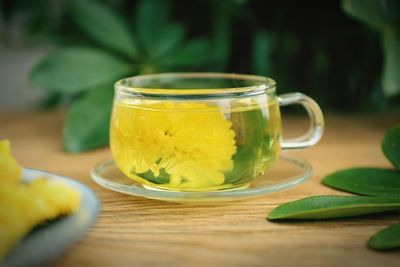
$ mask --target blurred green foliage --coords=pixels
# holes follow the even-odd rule
[[[400,94],[400,2],[395,0],[366,0],[362,1],[358,0],[344,0],[342,5],[345,12],[354,18],[359,20],[380,33],[384,57],[384,63],[381,84],[382,89],[385,95],[390,96],[394,96]]]
[[[112,97],[112,83],[121,78],[144,73],[175,71],[217,71],[260,74],[272,77],[278,81],[278,92],[301,91],[316,99],[325,111],[351,112],[398,110],[400,101],[400,1],[392,0],[297,1],[291,0],[268,2],[257,0],[198,0],[192,1],[170,0],[140,0],[136,1],[120,0],[16,0],[1,0],[0,37],[3,43],[12,43],[16,31],[20,31],[18,42],[28,44],[47,42],[55,43],[57,48],[40,61],[32,71],[31,80],[46,89],[49,93],[47,104],[56,104],[67,99],[71,105],[64,129],[64,143],[66,151],[77,152],[105,145],[108,141],[108,126]]]

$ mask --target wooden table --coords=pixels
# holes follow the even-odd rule
[[[400,122],[400,114],[380,116],[346,117],[328,117],[326,123],[326,131],[322,140],[317,146],[294,153],[307,160],[314,166],[315,174],[309,182],[292,189],[249,200],[213,206],[201,205],[180,205],[123,195],[103,188],[92,181],[88,171],[95,164],[111,157],[108,148],[80,154],[67,154],[62,151],[61,134],[65,113],[61,111],[53,112],[2,112],[0,114],[0,138],[9,138],[12,142],[14,154],[24,166],[41,169],[75,178],[94,189],[101,201],[101,211],[97,223],[87,235],[77,244],[64,253],[52,266],[249,266],[400,266],[400,252],[396,251],[383,253],[372,251],[366,248],[366,241],[373,234],[384,227],[398,220],[400,214],[378,215],[361,218],[313,222],[273,223],[264,219],[270,210],[283,202],[318,194],[345,194],[320,185],[320,181],[326,174],[339,169],[355,166],[373,166],[386,167],[390,166],[380,151],[380,142],[386,129],[393,124]],[[285,133],[292,135],[304,128],[304,120],[292,119],[286,120]]]

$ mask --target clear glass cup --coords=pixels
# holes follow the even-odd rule
[[[315,101],[301,93],[293,93],[276,96],[276,82],[271,78],[249,75],[217,73],[165,73],[137,76],[120,80],[115,85],[115,94],[110,129],[110,146],[114,161],[122,172],[128,177],[140,183],[147,188],[178,191],[205,191],[228,190],[246,187],[269,170],[273,163],[277,161],[282,149],[306,148],[317,143],[323,134],[324,124],[322,112]],[[304,107],[310,118],[310,127],[308,132],[298,138],[290,139],[282,139],[280,106],[299,104]]]

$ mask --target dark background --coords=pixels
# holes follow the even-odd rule
[[[154,1],[160,5],[158,10],[169,9],[169,20],[186,28],[186,42],[196,38],[206,39],[210,45],[203,57],[208,57],[208,62],[177,68],[154,66],[138,67],[137,73],[177,70],[184,71],[219,71],[256,74],[269,76],[278,80],[278,92],[302,91],[314,98],[328,112],[378,112],[397,109],[399,102],[399,96],[387,96],[382,92],[381,79],[383,64],[383,55],[380,31],[372,28],[349,15],[343,10],[341,1],[297,1],[293,0],[275,1],[247,0],[224,0],[220,1],[194,0]],[[68,8],[68,0],[39,0],[35,1],[21,0],[1,0],[1,46],[13,49],[42,46],[59,47],[71,45],[98,46],[74,21]],[[97,2],[114,11],[125,21],[134,34],[139,30],[135,20],[138,15],[138,4],[147,1],[103,0]],[[390,6],[389,15],[397,14],[395,1]],[[158,14],[154,14],[153,20],[157,20]],[[50,99],[55,99],[51,94]]]

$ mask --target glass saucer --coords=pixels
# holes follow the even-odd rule
[[[94,181],[104,187],[118,192],[130,195],[165,201],[181,203],[213,203],[223,201],[232,201],[256,197],[283,190],[293,187],[308,180],[312,175],[313,171],[311,165],[306,161],[296,157],[290,156],[282,156],[273,166],[269,172],[251,183],[249,187],[231,190],[225,190],[206,192],[189,192],[173,191],[148,188],[127,177],[119,170],[114,161],[110,160],[95,166],[91,171],[91,175]]]

